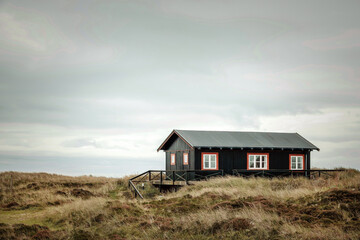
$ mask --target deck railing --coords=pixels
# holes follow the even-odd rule
[[[309,178],[318,176],[319,177],[320,177],[322,173],[330,177],[331,173],[345,171],[344,169],[322,169],[300,170],[279,169],[261,170],[251,170],[237,169],[233,169],[232,173],[236,176],[248,177],[253,176],[271,176],[269,177],[276,176],[300,176],[300,175],[309,177]]]
[[[165,185],[169,186],[170,185],[176,186],[185,185],[189,185],[191,181],[197,181],[207,179],[211,177],[220,176],[224,175],[224,170],[205,170],[207,171],[195,170],[149,170],[145,172],[138,175],[134,177],[129,180],[129,185],[130,189],[134,192],[135,197],[140,196],[138,197],[143,198],[143,197],[138,189],[136,185],[140,183],[151,182],[156,184],[160,186]]]

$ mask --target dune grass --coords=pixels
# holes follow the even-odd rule
[[[0,173],[0,239],[360,239],[360,172],[355,170],[346,171],[311,180],[304,178],[253,178],[223,177],[195,183],[194,185],[184,187],[178,191],[164,194],[151,186],[145,185],[143,191],[146,200],[133,199],[127,187],[128,177],[119,179],[87,176],[73,177],[42,173],[28,173],[8,172]]]

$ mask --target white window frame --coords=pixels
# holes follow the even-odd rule
[[[189,153],[183,153],[183,165],[189,165]],[[186,161],[184,160],[186,159]],[[186,155],[186,158],[185,157]]]
[[[218,170],[218,153],[202,153],[202,169],[205,170]],[[215,156],[214,161],[215,159],[215,166],[213,167],[211,167],[212,163],[211,165],[211,160],[212,156]],[[208,156],[208,159],[209,163],[207,168],[205,165],[205,160],[206,156]]]
[[[290,166],[290,170],[304,170],[304,155],[302,155],[290,154],[290,163],[289,161]],[[294,168],[292,167],[293,159],[294,157],[295,159],[295,163],[296,167]],[[302,167],[303,168],[299,168],[298,166],[298,163],[301,163]]]
[[[255,153],[248,153],[247,159],[248,163],[248,169],[253,170],[268,170],[268,168],[269,154]],[[259,161],[260,167],[256,167],[257,157],[259,157]],[[253,159],[254,164],[251,167],[251,159]],[[264,159],[263,157],[265,157],[265,161]],[[264,163],[264,164],[261,163],[265,162]],[[264,167],[261,166],[263,165]]]
[[[176,165],[176,154],[175,153],[171,153],[170,156],[170,165]]]

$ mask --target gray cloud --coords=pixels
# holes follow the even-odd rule
[[[242,130],[274,130],[289,131],[289,127],[308,133],[304,137],[325,143],[325,150],[315,156],[319,159],[325,159],[326,153],[330,153],[330,141],[346,148],[349,141],[359,144],[359,117],[360,63],[360,18],[357,12],[360,6],[359,1],[349,1],[342,3],[335,1],[300,2],[292,1],[175,1],[149,3],[145,1],[110,1],[106,2],[90,1],[1,1],[0,6],[0,127],[7,132],[0,137],[0,153],[23,152],[29,154],[50,152],[54,155],[71,157],[89,154],[83,149],[94,148],[99,156],[108,154],[112,157],[130,155],[135,147],[145,148],[149,159],[159,157],[150,153],[172,128],[200,128]],[[293,122],[282,124],[287,127],[272,129],[261,119],[285,121],[290,115]],[[322,125],[297,122],[296,117],[304,117],[310,122],[322,116],[327,116]],[[331,118],[335,114],[343,116],[340,120]]]

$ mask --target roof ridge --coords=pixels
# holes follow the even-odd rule
[[[221,130],[191,130],[177,129],[173,129],[176,131],[180,131],[203,132],[227,132],[244,133],[278,133],[285,134],[283,133],[290,134],[299,134],[296,132],[279,132],[269,131],[271,132],[263,131],[239,131],[229,130],[231,131],[225,130],[227,131]]]
[[[177,134],[186,142],[193,147],[193,144],[188,141],[188,139],[187,139],[179,132],[178,131],[180,130],[176,129],[173,129],[173,131]],[[181,129],[180,131],[182,131]]]

